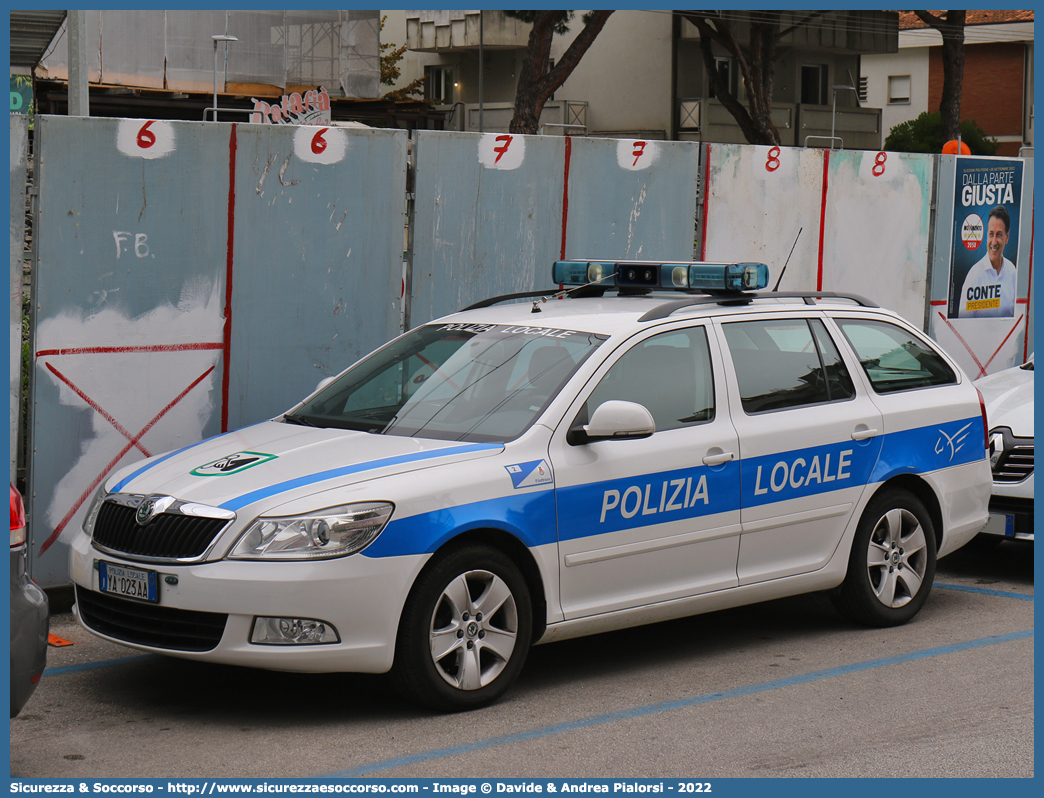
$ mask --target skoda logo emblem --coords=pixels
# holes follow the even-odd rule
[[[139,526],[145,526],[151,522],[155,517],[168,509],[175,501],[173,497],[167,496],[149,496],[142,501],[138,506],[135,513],[135,520]]]
[[[151,498],[145,500],[139,505],[135,514],[135,518],[138,524],[142,526],[146,525],[151,521],[155,511],[155,501]]]

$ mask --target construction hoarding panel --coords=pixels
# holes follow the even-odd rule
[[[310,392],[321,378],[336,373],[398,331],[406,134],[205,123],[54,117],[37,119],[37,252],[34,289],[30,528],[34,577],[46,586],[64,583],[67,557],[61,537],[80,524],[95,487],[118,467],[281,413]]]
[[[236,128],[234,267],[232,271],[231,351],[226,428],[233,429],[286,411],[313,390],[321,379],[334,375],[399,333],[407,137],[406,131],[240,124]]]
[[[849,292],[865,296],[881,306],[894,310],[918,328],[925,329],[928,256],[934,155],[855,151],[828,151],[826,200],[823,206],[822,268],[822,289]]]
[[[936,173],[937,220],[933,249],[929,328],[931,335],[945,347],[973,379],[1021,363],[1033,352],[1033,260],[1034,178],[1033,159],[973,158],[943,155]],[[969,269],[987,255],[990,214],[998,205],[1006,209],[1009,225],[1002,253],[1015,272],[1013,307],[987,309],[999,315],[967,314]],[[972,303],[993,300],[982,291],[971,299]],[[981,219],[981,231],[975,231],[974,215]]]
[[[703,218],[700,234],[700,250],[704,259],[714,261],[745,261],[764,262],[769,266],[772,288],[782,275],[779,290],[816,290],[819,277],[820,225],[823,203],[823,151],[791,148],[719,144],[708,144],[706,154]]]
[[[566,138],[557,137],[417,131],[414,142],[415,194],[412,241],[412,273],[408,325],[416,326],[490,296],[550,288],[551,263],[560,256],[563,218],[562,211]]]
[[[699,146],[680,142],[430,132],[419,131],[415,143],[416,187],[413,237],[410,325],[415,326],[493,295],[556,288],[551,282],[551,265],[556,259],[609,259],[688,260],[692,255],[699,163]]]
[[[16,478],[20,400],[21,394],[20,375],[23,257],[25,234],[25,199],[28,152],[28,118],[23,114],[11,113],[10,118],[10,247],[9,304],[10,318],[9,363],[10,389],[9,401],[10,457],[9,477],[12,484]]]
[[[699,147],[690,143],[624,139],[574,138],[570,140],[566,173],[569,180],[562,253],[568,258],[652,260],[657,261],[692,259],[699,173]]]

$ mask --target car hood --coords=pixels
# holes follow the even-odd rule
[[[345,485],[502,452],[502,444],[460,442],[389,436],[334,429],[319,429],[269,421],[199,442],[190,447],[133,464],[105,483],[109,492],[170,495],[180,500],[236,511],[251,505],[272,506],[339,485]]]
[[[1034,371],[1014,367],[983,378],[974,383],[983,395],[986,406],[989,428],[1002,427],[1009,427],[1016,437],[1034,437]]]

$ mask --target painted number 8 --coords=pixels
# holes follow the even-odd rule
[[[321,128],[311,140],[311,149],[314,154],[321,154],[327,147],[327,142],[323,137],[323,133],[325,133],[328,128]]]
[[[885,162],[887,159],[887,152],[881,151],[876,155],[874,165],[872,169],[872,174],[875,176],[882,176],[885,172]]]
[[[151,131],[147,129],[153,124],[154,120],[150,120],[143,125],[138,132],[136,139],[138,146],[144,149],[147,149],[154,145],[156,141],[156,135]]]
[[[776,171],[780,165],[779,157],[781,150],[779,146],[773,146],[768,152],[768,158],[765,167],[767,171],[772,172]]]

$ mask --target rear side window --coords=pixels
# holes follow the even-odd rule
[[[890,393],[905,390],[957,383],[957,376],[937,352],[902,328],[888,322],[842,318],[836,320],[855,351],[868,378],[877,393]]]
[[[816,318],[790,320],[771,320],[725,323],[723,327],[735,368],[744,411],[749,414],[850,399],[855,395],[854,386],[836,347],[822,322]]]

